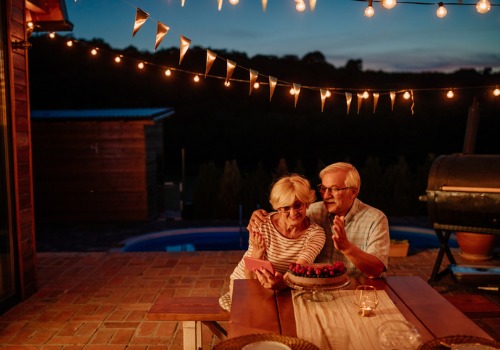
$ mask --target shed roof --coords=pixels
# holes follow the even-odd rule
[[[31,110],[31,119],[36,120],[42,120],[46,121],[51,120],[67,120],[120,120],[154,120],[154,121],[166,118],[174,114],[174,109],[170,107],[165,107],[161,108],[134,108],[112,109],[94,109],[72,110]]]

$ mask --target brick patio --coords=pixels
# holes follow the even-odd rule
[[[218,296],[228,289],[228,278],[244,251],[207,251],[202,252],[162,253],[121,253],[117,252],[65,253],[54,252],[38,253],[39,291],[32,297],[0,316],[0,349],[46,350],[141,349],[182,349],[182,325],[177,322],[166,322],[148,321],[145,314],[159,295],[182,296]],[[468,305],[466,314],[496,339],[500,340],[500,305],[497,292],[480,291],[469,286],[458,285],[447,277],[434,288],[459,306]],[[390,258],[389,275],[418,275],[427,280],[431,273],[437,250],[431,249],[402,258]],[[206,328],[203,333],[204,349],[209,349],[218,341]],[[457,252],[456,257],[459,263],[461,258]],[[498,264],[497,259],[488,263]],[[474,306],[483,307],[480,312]]]

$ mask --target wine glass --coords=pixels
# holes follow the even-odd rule
[[[390,349],[413,350],[418,349],[421,344],[421,336],[417,329],[409,322],[402,320],[390,320],[383,323],[378,327],[377,332],[382,349]]]
[[[355,299],[354,303],[358,306],[359,310],[359,314],[363,317],[369,317],[374,315],[374,311],[379,303],[377,295],[377,291],[375,287],[368,285],[361,285],[356,288],[355,293]]]

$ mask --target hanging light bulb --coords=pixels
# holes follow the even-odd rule
[[[73,45],[73,41],[72,40],[68,40],[66,44],[68,47],[72,47]]]
[[[292,87],[289,92],[291,96],[292,95],[295,95],[295,89]]]
[[[224,84],[227,88],[228,87],[230,86],[230,81],[225,81]]]
[[[443,4],[443,2],[439,2],[439,6],[436,12],[437,17],[442,18],[443,18],[447,15],[447,11]]]
[[[368,5],[365,9],[364,12],[364,16],[369,17],[369,18],[373,16],[375,12],[375,11],[372,5],[372,0],[369,0],[369,4]]]
[[[237,5],[239,2],[239,0],[229,0],[230,4],[233,5]]]
[[[121,61],[121,57],[120,56],[116,56],[114,60],[116,64],[117,63],[120,63]]]
[[[411,97],[410,93],[407,91],[405,91],[403,95],[403,98],[407,100]]]
[[[198,83],[200,80],[199,76],[197,75],[193,78],[194,82]]]
[[[446,95],[448,99],[449,98],[450,99],[454,97],[454,94],[452,90],[449,90]]]
[[[391,9],[395,7],[397,3],[397,1],[395,0],[382,0],[381,5],[386,9]]]
[[[49,38],[54,39],[56,35],[54,32],[50,32],[49,34]]]
[[[493,92],[493,95],[497,97],[500,96],[500,90],[499,88],[495,88]]]
[[[170,69],[166,69],[165,72],[165,76],[169,77],[173,74],[172,73]]]
[[[258,82],[255,82],[253,86],[254,89],[259,89],[260,85]]]
[[[328,90],[327,89],[326,96],[327,98],[331,97],[331,92]]]
[[[144,69],[145,65],[143,62],[139,62],[141,63],[138,63],[137,67],[140,69]]]
[[[98,49],[97,48],[93,48],[91,51],[91,55],[96,56],[98,52]]]
[[[368,91],[364,91],[362,94],[362,98],[364,99],[368,99],[370,95],[369,95]]]
[[[298,12],[302,12],[305,11],[306,7],[304,0],[295,0],[296,2],[296,9]]]
[[[491,6],[490,1],[488,0],[479,0],[476,6],[476,8],[477,12],[482,14],[486,13],[490,10]]]

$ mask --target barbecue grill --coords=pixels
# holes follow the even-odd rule
[[[440,248],[429,283],[434,282],[449,272],[449,266],[445,271],[438,272],[445,253],[451,264],[457,265],[448,245],[448,241],[451,233],[459,231],[500,235],[500,155],[455,154],[439,156],[432,164],[429,174],[426,195],[421,197],[422,201],[427,201],[428,214],[440,243]]]

